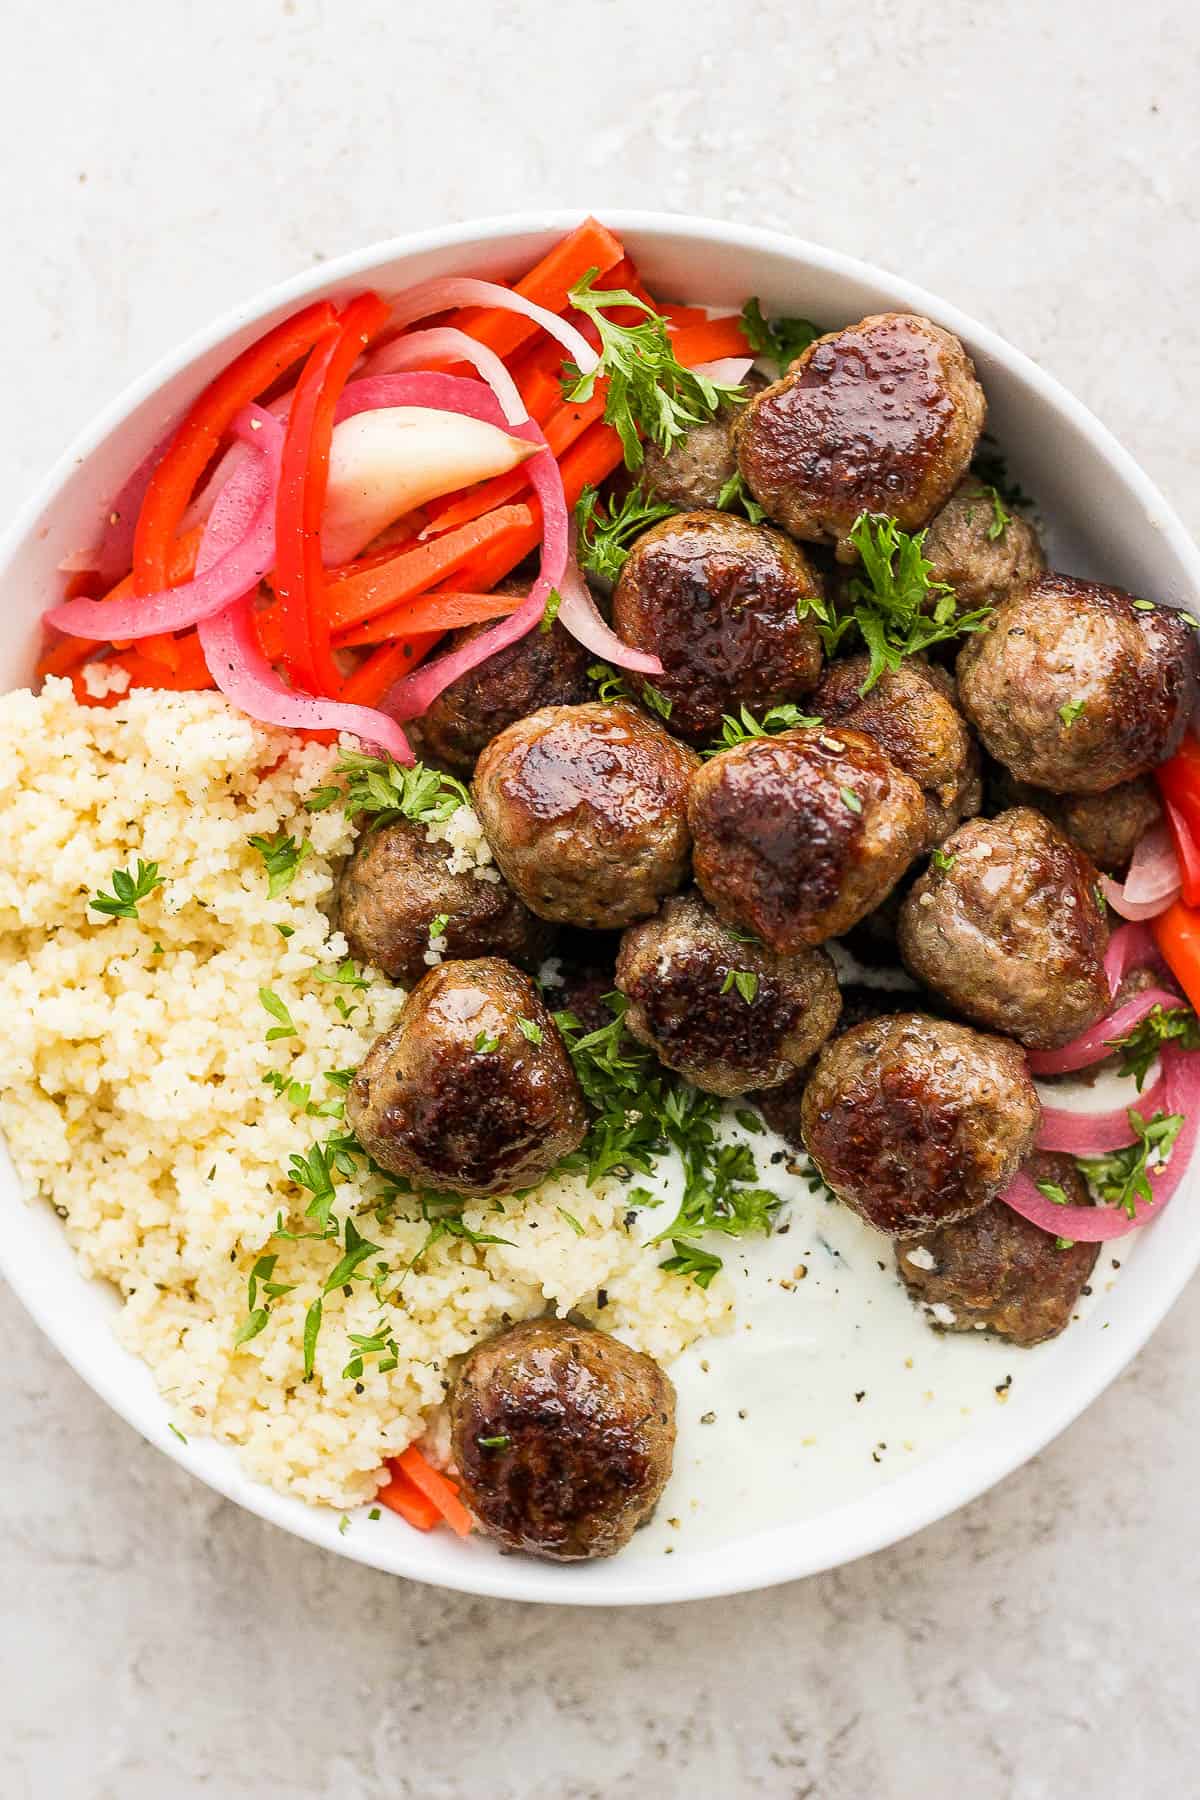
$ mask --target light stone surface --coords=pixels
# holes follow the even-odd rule
[[[906,273],[994,325],[1060,376],[1114,428],[1195,528],[1200,520],[1197,12],[1186,0],[1026,3],[713,0],[440,0],[430,8],[371,0],[209,0],[207,5],[8,0],[0,78],[4,263],[0,470],[7,511],[90,414],[155,357],[238,297],[313,261],[411,227],[537,204],[633,204],[733,216],[792,230]],[[947,1522],[861,1564],[783,1590],[691,1607],[602,1615],[477,1601],[408,1585],[326,1556],[234,1510],[134,1437],[65,1367],[6,1293],[0,1293],[0,1792],[6,1800],[317,1800],[591,1800],[648,1789],[659,1800],[764,1796],[832,1800],[1055,1800],[1195,1791],[1197,1561],[1195,1550],[1200,1307],[1192,1290],[1127,1376],[1038,1461]]]

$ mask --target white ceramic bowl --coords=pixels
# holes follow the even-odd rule
[[[1200,1186],[1193,1177],[1133,1251],[1109,1305],[1083,1319],[1045,1352],[1022,1406],[990,1408],[965,1436],[883,1487],[814,1516],[756,1531],[753,1518],[731,1517],[723,1541],[673,1555],[561,1568],[498,1555],[484,1542],[416,1534],[394,1518],[341,1536],[335,1516],[283,1497],[245,1476],[231,1451],[208,1442],[177,1442],[148,1370],[118,1347],[110,1328],[116,1302],[104,1287],[83,1280],[50,1209],[26,1203],[5,1158],[0,1167],[0,1269],[49,1338],[98,1394],[160,1449],[237,1503],[312,1542],[388,1571],[481,1594],[598,1605],[661,1602],[752,1589],[828,1568],[903,1538],[968,1501],[1029,1458],[1098,1395],[1146,1340],[1200,1261]],[[713,221],[615,210],[600,215],[622,236],[654,292],[733,306],[758,293],[766,309],[841,323],[884,308],[925,313],[962,337],[973,355],[989,399],[989,425],[1052,525],[1051,548],[1057,564],[1175,602],[1200,593],[1200,557],[1164,498],[1097,420],[1030,360],[931,294],[841,255],[777,234]],[[29,679],[42,609],[57,596],[59,559],[92,538],[104,505],[175,413],[232,354],[278,318],[315,296],[373,285],[394,288],[449,272],[509,278],[530,265],[579,215],[561,212],[503,217],[400,238],[324,265],[234,309],[159,363],[115,401],[67,452],[0,544],[0,689]]]

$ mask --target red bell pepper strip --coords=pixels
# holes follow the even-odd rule
[[[1168,966],[1177,979],[1194,1008],[1200,1012],[1200,912],[1178,900],[1149,923],[1155,940]]]
[[[368,291],[352,300],[341,314],[336,331],[317,340],[298,380],[288,419],[276,508],[276,549],[275,584],[284,623],[284,661],[295,681],[313,694],[339,695],[343,676],[331,652],[329,623],[325,603],[325,574],[321,551],[321,522],[328,480],[330,450],[336,405],[349,374],[368,342],[388,321],[389,306],[377,295]]]
[[[235,358],[193,402],[152,476],[141,506],[134,538],[133,575],[135,593],[146,595],[170,585],[169,567],[176,531],[196,485],[237,413],[271,386],[284,371],[309,352],[315,342],[335,324],[337,315],[332,303],[321,300],[279,324]]]
[[[1162,796],[1165,813],[1175,849],[1180,872],[1180,887],[1184,903],[1191,907],[1200,906],[1200,813],[1196,809],[1186,810],[1175,802],[1164,789]]]

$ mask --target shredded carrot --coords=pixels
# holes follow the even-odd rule
[[[557,244],[515,285],[515,292],[547,310],[560,313],[566,309],[568,293],[592,267],[604,274],[620,263],[625,253],[618,239],[591,216]],[[471,307],[451,316],[447,323],[467,333],[502,356],[508,356],[538,330],[536,323],[518,314]]]
[[[39,681],[50,675],[65,675],[88,659],[101,646],[100,642],[74,636],[62,636],[44,649],[36,665],[36,677]]]
[[[460,1536],[467,1536],[473,1530],[473,1521],[458,1497],[458,1488],[431,1465],[415,1446],[411,1446],[392,1462],[433,1504],[453,1530]]]
[[[394,684],[418,665],[444,634],[440,628],[385,643],[367,655],[345,682],[343,689],[343,699],[357,704],[376,705]]]
[[[667,322],[669,332],[674,335],[684,328],[703,324],[707,322],[708,316],[703,308],[683,305],[663,305],[658,309]]]
[[[409,1478],[398,1471],[394,1462],[392,1479],[377,1492],[376,1499],[399,1515],[415,1528],[427,1532],[437,1524],[441,1516],[439,1508],[417,1488]]]
[[[338,633],[411,599],[457,572],[471,557],[487,546],[526,534],[531,528],[537,532],[529,506],[499,508],[487,517],[425,543],[406,548],[382,564],[326,587],[330,628]],[[473,582],[460,584],[474,592],[494,585]],[[522,551],[508,567],[514,566],[526,552]]]
[[[368,621],[350,630],[336,640],[339,649],[378,643],[414,633],[449,630],[506,616],[522,604],[522,596],[497,592],[468,593],[439,589],[389,611],[385,628],[380,620]]]
[[[732,357],[743,358],[751,353],[741,327],[740,316],[727,315],[681,329],[672,337],[672,347],[677,360],[686,367]]]

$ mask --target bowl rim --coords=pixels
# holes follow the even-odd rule
[[[41,1330],[94,1392],[153,1445],[234,1503],[302,1539],[385,1572],[484,1597],[595,1606],[661,1604],[753,1591],[833,1568],[894,1544],[957,1510],[1031,1459],[1090,1405],[1146,1343],[1200,1263],[1200,1219],[1188,1254],[1180,1254],[1137,1316],[1104,1338],[1086,1371],[1063,1393],[1043,1393],[1024,1431],[953,1459],[951,1444],[908,1473],[839,1510],[846,1522],[841,1550],[811,1550],[805,1520],[749,1534],[732,1554],[703,1556],[703,1568],[617,1561],[568,1569],[517,1558],[471,1556],[434,1570],[423,1566],[424,1537],[396,1538],[385,1557],[373,1552],[368,1534],[340,1535],[333,1512],[291,1501],[243,1471],[230,1448],[213,1468],[194,1446],[173,1440],[126,1385],[89,1368],[22,1261],[0,1241],[0,1271]],[[137,375],[80,430],[0,535],[0,583],[9,564],[80,463],[165,383],[234,333],[282,307],[366,275],[379,264],[470,246],[485,247],[521,234],[569,230],[590,210],[620,234],[667,234],[734,251],[764,252],[805,265],[806,270],[885,287],[896,307],[928,314],[984,352],[1086,439],[1155,524],[1196,589],[1200,591],[1200,554],[1175,510],[1106,426],[1054,377],[993,330],[927,289],[865,261],[784,232],[691,214],[596,206],[547,208],[491,215],[382,239],[274,283],[229,307]],[[953,1472],[938,1467],[949,1459],[961,1465]]]

